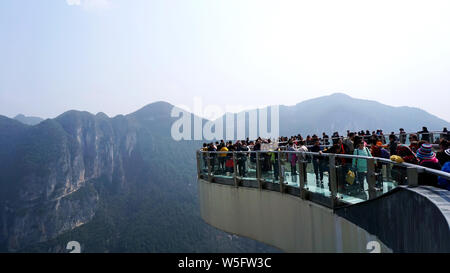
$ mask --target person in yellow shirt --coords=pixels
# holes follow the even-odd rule
[[[225,173],[225,164],[227,155],[229,150],[228,149],[224,144],[219,150],[220,152],[218,156],[220,169],[224,171]]]

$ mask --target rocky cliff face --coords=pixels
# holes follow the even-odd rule
[[[125,181],[125,176],[123,168],[123,160],[129,157],[136,144],[136,137],[132,130],[122,135],[114,129],[113,120],[101,114],[95,116],[88,113],[72,111],[64,114],[53,120],[48,120],[34,127],[27,127],[24,131],[17,135],[17,141],[14,148],[4,157],[13,159],[14,170],[6,170],[8,175],[3,175],[2,180],[4,198],[1,203],[1,215],[2,231],[0,241],[4,243],[9,251],[14,251],[33,243],[49,240],[66,231],[82,225],[90,221],[95,214],[99,196],[96,190],[88,182],[101,177],[110,182],[114,181],[119,187],[124,187]]]

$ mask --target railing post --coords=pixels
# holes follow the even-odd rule
[[[212,177],[211,162],[211,155],[208,151],[207,155],[209,156],[207,156],[208,172],[208,181],[210,182],[212,181]]]
[[[410,187],[414,187],[418,186],[418,172],[417,168],[413,167],[407,167],[407,176],[408,186]]]
[[[257,179],[260,191],[262,189],[262,185],[261,172],[261,167],[260,160],[261,160],[260,156],[260,152],[258,150],[256,153],[256,171]]]
[[[335,159],[335,155],[331,155],[328,157],[329,161],[329,182],[331,194],[331,205],[334,209],[337,198],[337,180]]]
[[[367,159],[367,170],[368,170],[367,174],[367,178],[369,194],[369,199],[372,199],[376,197],[376,191],[375,187],[376,183],[375,166],[375,159],[373,158],[369,158],[371,159]]]
[[[284,166],[282,166],[282,163],[281,156],[283,156],[281,151],[279,151],[278,158],[279,175],[280,187],[280,192],[283,193],[284,193]]]
[[[234,151],[232,152],[233,168],[233,174],[234,184],[237,188],[238,187],[237,172],[236,156],[236,152]]]

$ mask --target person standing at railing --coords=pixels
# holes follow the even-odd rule
[[[304,181],[307,181],[307,173],[306,169],[307,169],[308,155],[304,154],[300,154],[300,156],[299,160],[301,160],[301,164],[303,165],[303,174],[299,174],[304,176]],[[308,152],[308,148],[305,145],[305,141],[301,140],[300,142],[299,140],[299,146],[298,151],[301,152]]]
[[[203,164],[202,168],[203,170],[207,169],[207,157],[209,157],[209,154],[205,153],[201,153],[201,156],[203,160]],[[205,143],[203,143],[203,147],[200,150],[204,152],[207,152],[208,150],[208,145]]]
[[[364,192],[364,182],[367,178],[367,159],[359,158],[353,158],[352,163],[352,169],[356,171],[357,183],[357,187],[358,191],[363,192]],[[357,145],[357,147],[354,151],[353,155],[371,157],[372,155],[367,147],[363,141],[355,141],[355,145]]]
[[[296,168],[297,159],[297,155],[294,153],[289,153],[288,155],[288,159],[290,163],[291,169],[291,174],[292,176],[297,175]],[[294,152],[298,151],[297,150],[294,146],[293,142],[291,140],[288,144],[288,146],[287,151]]]
[[[399,136],[399,141],[401,144],[405,144],[406,142],[407,137],[406,133],[403,128],[400,128],[399,131],[400,131]]]
[[[415,134],[410,134],[409,139],[410,143],[409,147],[413,153],[416,153],[417,151],[420,147],[418,143],[418,136]]]
[[[323,131],[322,138],[324,142],[324,145],[328,145],[330,144],[329,140],[329,136],[324,132]]]
[[[396,136],[392,132],[389,136],[389,143],[388,145],[390,156],[398,154],[397,153],[397,146],[398,144]]]
[[[436,157],[441,165],[443,165],[447,162],[450,161],[450,156],[448,153],[447,155],[447,150],[449,147],[449,143],[447,140],[443,139],[441,139],[441,141],[439,145],[440,149],[436,154]]]
[[[430,143],[430,135],[428,130],[427,127],[423,127],[422,129],[423,130],[418,132],[419,136],[420,134],[422,135],[421,140],[423,140],[429,143]]]
[[[345,178],[347,173],[351,166],[351,160],[350,162],[345,158],[336,156],[335,160],[336,170],[337,182],[337,186],[338,192],[343,193],[345,190]],[[333,142],[333,146],[329,148],[319,152],[320,154],[324,153],[339,154],[346,154],[346,151],[343,144],[341,139],[339,138],[334,138],[334,136],[332,140]]]
[[[425,167],[438,170],[441,170],[442,166],[437,159],[434,152],[432,150],[432,144],[424,143],[418,150],[416,155],[419,160],[419,165]],[[436,187],[438,186],[438,176],[424,172],[419,174],[419,185],[428,185]]]
[[[281,151],[279,147],[278,149],[277,147],[276,152],[271,152],[269,153],[270,157],[270,161],[272,166],[273,166],[273,170],[274,176],[275,181],[279,180],[279,161],[278,163],[279,152]]]
[[[238,142],[237,148],[238,156],[238,170],[239,174],[241,177],[245,177],[246,175],[246,164],[248,157],[248,153],[249,149],[246,144],[244,140],[241,144],[241,142]]]
[[[312,160],[315,175],[316,179],[316,183],[319,183],[319,174],[320,176],[320,182],[323,187],[323,179],[324,165],[324,161],[323,156],[313,155]],[[313,152],[318,153],[322,151],[322,149],[320,145],[320,140],[316,139],[314,146],[310,148],[310,151]]]
[[[381,141],[379,141],[377,136],[373,135],[370,140],[371,147],[370,151],[373,157],[388,158],[389,158],[389,152],[382,147],[382,145]],[[376,180],[377,185],[376,186],[380,188],[383,186],[383,177],[381,173],[382,171],[382,163],[378,161],[375,165]]]
[[[211,170],[212,174],[213,173],[215,172],[215,165],[217,154],[215,153],[217,150],[216,145],[215,147],[214,143],[210,143],[210,144],[207,150],[208,152],[212,152],[212,153],[208,153],[208,156],[210,160]]]
[[[225,144],[226,143],[220,144],[220,149],[219,149],[221,153],[220,152],[218,156],[219,160],[219,166],[222,171],[225,172],[225,166],[227,155],[228,149],[225,145]]]
[[[351,132],[349,132],[347,137],[343,139],[343,144],[348,154],[353,154],[354,150],[355,133]]]
[[[446,139],[444,140],[450,141],[450,132],[446,129],[448,128],[444,127],[442,132],[440,136],[441,139]]]

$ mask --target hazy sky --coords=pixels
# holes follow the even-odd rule
[[[129,113],[155,100],[164,100],[174,104],[193,105],[193,96],[201,98],[204,105],[213,104],[263,105],[272,104],[292,105],[307,99],[342,91],[353,97],[372,99],[389,105],[419,107],[446,120],[450,121],[450,1],[380,1],[337,1],[191,0],[0,0],[0,114],[11,116],[21,113],[48,118],[71,109],[85,110],[95,113],[102,111],[111,116]]]

